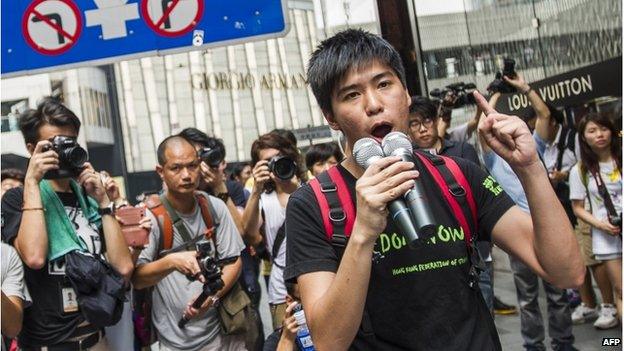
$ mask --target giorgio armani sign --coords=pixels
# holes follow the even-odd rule
[[[268,90],[273,89],[306,89],[306,76],[302,73],[287,74],[283,73],[272,73],[258,74],[246,72],[214,72],[208,73],[196,74],[192,76],[192,80],[193,88],[197,89],[212,90],[241,90],[254,89],[257,85],[262,89]]]
[[[610,96],[622,96],[622,56],[612,59],[547,78],[543,80],[530,83],[531,88],[538,93],[545,102],[557,107],[576,105],[582,104],[599,97]],[[496,107],[499,112],[519,115],[523,115],[529,111],[530,103],[524,94],[505,94],[500,98]]]

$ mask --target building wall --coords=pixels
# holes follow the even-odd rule
[[[318,42],[319,31],[316,26],[313,1],[294,1],[289,3],[288,11],[291,30],[285,37],[200,51],[121,62],[114,65],[121,115],[128,172],[151,171],[156,163],[156,147],[165,137],[188,127],[194,127],[223,139],[226,149],[228,162],[250,160],[249,151],[252,143],[258,136],[276,128],[296,129],[311,126],[319,126],[325,123],[311,91],[306,85],[305,66],[312,51]]]

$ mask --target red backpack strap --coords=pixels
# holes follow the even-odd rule
[[[168,250],[172,248],[173,242],[173,224],[170,217],[162,203],[160,203],[150,208],[150,209],[155,216],[157,220],[161,234],[160,239],[158,253],[162,250]]]
[[[341,247],[346,246],[347,240],[351,233],[355,219],[355,208],[351,199],[349,190],[338,168],[334,166],[327,171],[322,173],[310,182],[320,209],[326,236],[334,246]]]
[[[208,199],[204,196],[200,194],[194,194],[197,200],[200,207],[201,214],[206,227],[206,231],[204,234],[206,239],[212,239],[215,232],[215,226],[213,220],[212,212],[210,209],[211,204],[210,204]],[[216,246],[216,240],[215,242],[215,248]]]
[[[476,233],[476,208],[470,187],[464,176],[462,181],[457,179],[459,172],[463,177],[463,174],[455,162],[447,157],[432,155],[420,152],[413,153],[420,159],[434,179],[440,189],[446,201],[464,232],[465,242],[469,252],[472,252],[472,243],[473,233]],[[458,200],[465,197],[469,204],[470,212],[471,216],[467,216]],[[444,177],[442,173],[449,169],[450,176]],[[451,161],[455,167],[454,170],[448,167]],[[471,226],[468,218],[472,217],[473,226]]]

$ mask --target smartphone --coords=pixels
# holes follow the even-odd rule
[[[116,216],[121,226],[122,232],[128,246],[139,247],[146,246],[149,242],[149,233],[146,229],[139,226],[140,222],[145,216],[145,208],[141,207],[137,207],[125,206],[116,211]]]

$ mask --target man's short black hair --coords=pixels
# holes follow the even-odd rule
[[[159,145],[157,149],[157,156],[158,162],[161,166],[165,165],[166,161],[165,153],[170,143],[187,143],[193,147],[192,141],[189,140],[179,135],[171,135],[164,139]]]
[[[336,143],[331,142],[329,143],[325,143],[313,145],[308,149],[306,153],[305,160],[306,166],[308,170],[312,170],[312,166],[319,161],[324,162],[333,156],[334,156],[337,162],[341,162],[343,158],[343,155]]]
[[[25,178],[25,174],[22,170],[14,168],[6,168],[8,169],[3,169],[0,173],[0,181],[2,181],[6,179],[11,179],[16,180],[23,183]]]
[[[38,104],[36,109],[28,109],[21,114],[19,120],[19,127],[26,143],[36,144],[39,139],[39,130],[43,124],[48,124],[59,127],[71,126],[78,134],[80,129],[81,123],[78,117],[58,99],[54,97],[49,96],[43,98]]]
[[[358,29],[347,29],[321,42],[310,58],[308,65],[307,79],[319,105],[324,112],[331,112],[331,95],[339,81],[351,69],[356,69],[371,63],[376,60],[390,67],[400,79],[404,87],[406,86],[405,72],[403,64],[399,54],[386,40],[374,34]]]
[[[294,291],[297,285],[297,283],[286,281],[285,284],[287,294],[294,298],[296,298],[294,295]]]
[[[190,127],[191,128],[186,128],[179,133],[178,135],[184,138],[194,144],[199,144],[203,147],[207,147],[219,150],[224,157],[226,156],[226,152],[225,147],[222,140],[218,138],[210,137],[205,133],[196,128]]]
[[[438,105],[436,102],[429,98],[421,96],[412,96],[409,111],[410,114],[415,114],[415,113],[419,114],[422,118],[435,119],[437,116],[438,109]]]
[[[283,129],[275,128],[277,129],[273,129],[270,133],[274,133],[279,135],[284,138],[285,138],[291,142],[296,148],[297,146],[297,139],[293,132],[291,130]]]

